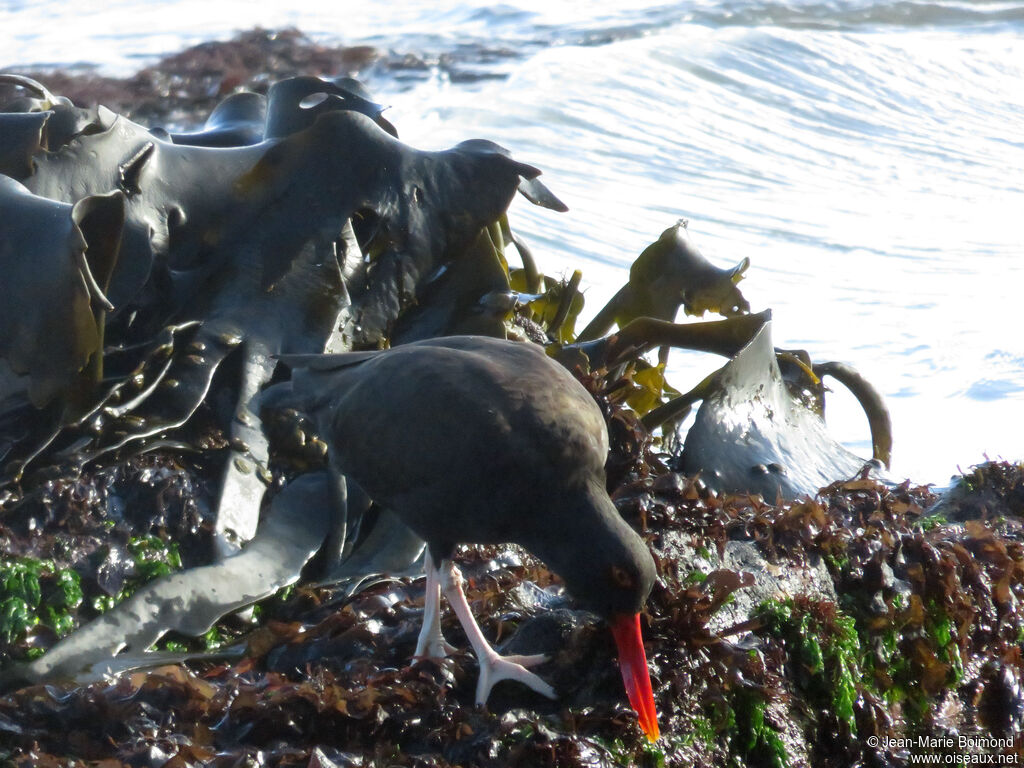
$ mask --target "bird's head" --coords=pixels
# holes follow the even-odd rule
[[[564,581],[568,590],[579,603],[608,620],[617,648],[620,668],[629,701],[638,714],[641,727],[652,742],[658,739],[659,733],[651,685],[641,631],[640,613],[652,589],[656,576],[655,564],[646,544],[622,518],[602,488],[587,494],[587,500],[573,510],[573,514],[558,516],[568,524],[563,531],[550,531],[548,540],[537,546],[528,547],[543,559]]]
[[[608,621],[615,641],[623,683],[630,703],[638,715],[639,723],[650,741],[654,742],[660,737],[652,689],[642,635],[640,613],[656,578],[654,563],[645,543],[629,528],[629,534],[623,534],[623,550],[618,557],[600,566],[597,577],[585,587],[580,584],[575,590],[583,595],[582,600]]]

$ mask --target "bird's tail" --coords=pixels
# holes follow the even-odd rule
[[[277,411],[292,408],[300,411],[305,410],[303,400],[294,390],[293,382],[287,381],[272,385],[261,392],[255,397],[252,403],[252,410],[259,413],[269,410]]]
[[[369,351],[332,354],[305,354],[279,355],[276,359],[292,368],[292,380],[272,385],[259,394],[253,403],[255,411],[294,409],[310,416],[321,407],[327,405],[337,393],[344,390],[346,383],[343,371],[375,357],[379,352]]]

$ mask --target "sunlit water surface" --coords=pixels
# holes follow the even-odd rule
[[[365,78],[406,141],[425,149],[443,148],[469,137],[491,138],[545,171],[544,180],[572,209],[561,216],[517,200],[511,216],[548,273],[583,269],[590,316],[619,288],[634,257],[665,228],[684,216],[702,251],[722,266],[749,257],[753,264],[741,286],[755,311],[773,308],[776,345],[807,349],[814,360],[842,360],[855,366],[886,395],[894,417],[894,475],[943,485],[955,470],[989,458],[1024,459],[1024,253],[1024,2],[684,2],[622,9],[620,2],[511,2],[489,6],[453,2],[277,4],[167,0],[149,3],[109,2],[90,11],[67,0],[0,3],[0,65],[95,65],[108,74],[128,74],[165,53],[249,28],[297,26],[318,41],[378,46],[392,63],[407,58],[421,64],[409,68],[377,67]],[[830,400],[828,418],[835,436],[863,455],[871,453],[866,422],[852,398],[839,390]],[[718,358],[684,353],[674,358],[671,380],[687,389],[722,363]]]

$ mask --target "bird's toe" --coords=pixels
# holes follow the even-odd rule
[[[528,666],[538,664],[545,660],[545,656],[515,656],[505,657],[495,654],[490,656],[480,659],[480,675],[477,688],[476,703],[479,707],[485,705],[491,691],[496,684],[504,680],[515,680],[548,698],[553,699],[557,698],[554,688],[540,677],[527,669],[521,660],[526,660]]]
[[[538,654],[534,655],[507,655],[500,658],[526,668],[529,668],[543,664],[550,660],[549,656],[545,654]]]

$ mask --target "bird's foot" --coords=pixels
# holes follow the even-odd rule
[[[543,655],[517,656],[504,657],[497,653],[485,638],[473,615],[462,587],[463,579],[457,567],[448,560],[444,560],[438,570],[438,580],[440,589],[448,599],[463,628],[479,662],[480,672],[476,695],[476,703],[479,707],[485,704],[494,685],[503,680],[514,680],[551,699],[557,698],[554,689],[537,675],[529,671],[527,667],[543,663],[548,658]]]
[[[537,655],[523,656],[519,655],[503,656],[490,649],[490,653],[484,653],[479,656],[480,671],[476,693],[476,706],[484,706],[494,685],[503,680],[512,680],[517,681],[548,698],[556,700],[557,696],[553,687],[527,668],[543,663],[549,659],[546,655]]]

